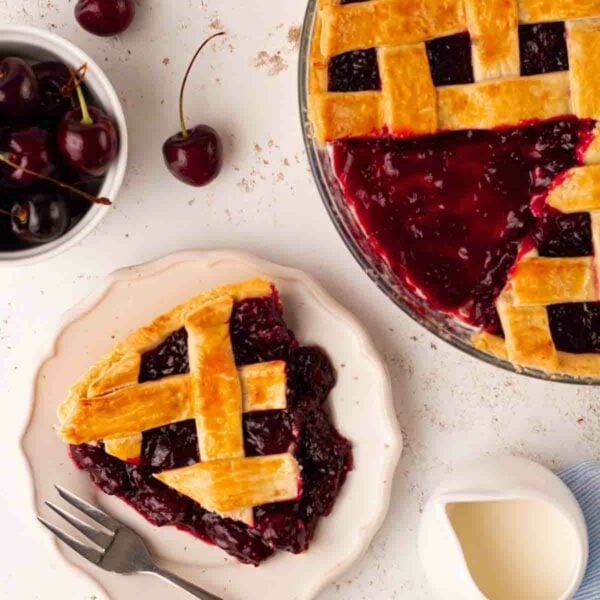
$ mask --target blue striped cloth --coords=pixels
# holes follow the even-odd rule
[[[590,460],[575,464],[561,472],[559,476],[571,490],[581,506],[587,523],[590,547],[589,562],[583,583],[576,595],[574,600],[600,600],[600,460]]]

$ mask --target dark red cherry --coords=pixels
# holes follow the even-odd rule
[[[2,169],[8,182],[20,186],[30,186],[39,181],[39,177],[32,175],[31,171],[47,176],[55,170],[55,164],[52,158],[52,152],[50,143],[49,134],[46,130],[39,127],[30,127],[10,132],[5,140],[5,155],[17,168],[3,164]]]
[[[65,200],[57,193],[30,193],[14,204],[11,210],[11,225],[14,236],[19,240],[29,244],[38,244],[50,242],[64,234],[68,227],[69,221],[69,212]]]
[[[118,136],[114,125],[105,113],[99,109],[94,107],[74,108],[66,113],[61,120],[58,128],[57,139],[58,149],[68,165],[77,172],[93,176],[100,176],[106,173],[118,150]]]
[[[60,62],[51,61],[35,64],[32,68],[38,82],[39,98],[38,116],[45,117],[57,117],[65,113],[70,106],[70,94],[68,90],[72,79],[71,74],[67,66]]]
[[[214,180],[220,172],[223,160],[223,154],[222,143],[216,131],[207,125],[199,125],[187,131],[187,137],[181,131],[167,139],[163,146],[163,155],[170,172],[178,179],[189,185],[199,187],[207,184]]]
[[[199,187],[206,185],[215,179],[221,170],[223,159],[223,148],[221,140],[217,132],[212,128],[206,125],[199,125],[190,129],[186,128],[183,106],[183,100],[186,83],[193,65],[195,61],[206,44],[216,37],[225,34],[220,32],[211,36],[202,43],[189,64],[182,82],[179,98],[179,111],[181,131],[168,138],[163,145],[163,157],[168,170],[179,180],[189,185]]]
[[[38,83],[32,68],[22,59],[14,57],[6,57],[0,61],[0,119],[11,122],[28,120],[34,114],[38,107],[39,102]]]
[[[98,36],[111,36],[121,33],[127,29],[131,24],[135,15],[135,4],[134,0],[79,0],[75,7],[75,16],[80,25],[87,31]]]

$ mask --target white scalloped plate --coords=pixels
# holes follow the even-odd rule
[[[155,556],[167,567],[227,600],[309,600],[364,553],[387,513],[393,475],[403,444],[394,412],[388,372],[363,327],[307,274],[233,251],[176,253],[154,262],[123,269],[109,275],[99,290],[68,313],[36,375],[30,420],[21,442],[31,468],[35,511],[55,520],[43,504],[44,500],[58,500],[53,486],[56,482],[99,505],[143,535]],[[55,412],[70,383],[120,338],[176,304],[206,289],[261,274],[272,280],[281,292],[287,321],[302,344],[317,344],[326,349],[338,372],[338,381],[329,401],[336,426],[353,444],[355,464],[330,516],[321,520],[309,551],[299,556],[280,552],[257,568],[240,564],[225,553],[171,527],[155,528],[119,499],[109,497],[94,488],[87,475],[78,471],[68,459],[65,446],[55,435]],[[107,598],[126,599],[142,594],[145,600],[163,600],[167,596],[179,599],[178,593],[148,576],[125,577],[103,572],[53,540],[54,549],[102,585]]]

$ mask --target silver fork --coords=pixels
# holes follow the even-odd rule
[[[193,596],[202,600],[222,600],[222,599],[157,566],[151,557],[142,538],[136,533],[101,510],[86,502],[60,486],[55,485],[59,495],[67,502],[82,512],[107,531],[102,531],[88,524],[51,502],[44,502],[47,506],[64,519],[82,534],[92,541],[97,548],[84,544],[38,515],[38,520],[62,541],[82,556],[102,569],[122,574],[144,573],[154,575],[184,590]]]

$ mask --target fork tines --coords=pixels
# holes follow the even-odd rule
[[[117,521],[99,509],[95,507],[61,487],[57,485],[55,487],[62,498],[109,532],[101,531],[89,525],[77,517],[50,502],[44,502],[48,507],[65,520],[78,531],[92,541],[100,550],[96,549],[81,542],[42,517],[38,516],[38,520],[68,546],[93,563],[98,564],[114,539],[115,534],[122,525]]]

